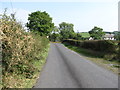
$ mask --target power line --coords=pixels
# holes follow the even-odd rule
[[[0,0],[0,5],[1,3],[0,8],[1,12],[3,9],[3,2]]]
[[[14,13],[12,1],[10,0],[11,7],[12,9],[12,13]]]

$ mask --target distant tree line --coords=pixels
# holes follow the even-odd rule
[[[41,35],[39,36],[45,36],[49,37],[49,40],[52,41],[62,41],[66,39],[73,39],[80,40],[84,40],[87,38],[83,38],[81,34],[79,32],[75,32],[74,29],[74,25],[71,23],[64,22],[60,23],[58,27],[53,25],[55,24],[52,21],[52,19],[48,13],[44,11],[45,12],[37,11],[35,12],[34,12],[30,14],[29,13],[28,22],[26,26],[28,27],[29,31],[36,32],[37,32]],[[102,38],[105,34],[105,33],[102,28],[96,26],[88,32],[90,36],[93,40],[101,40],[104,38]],[[108,32],[110,34],[114,34],[115,36],[113,37],[117,40],[120,40],[120,32],[116,32],[118,31],[112,33]]]

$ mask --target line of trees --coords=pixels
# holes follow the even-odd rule
[[[53,25],[55,24],[52,22],[52,19],[48,13],[44,11],[45,12],[37,11],[35,12],[34,12],[30,14],[29,13],[28,21],[26,26],[28,27],[29,31],[33,32],[37,32],[41,35],[39,36],[49,36],[50,41],[61,41],[65,39],[80,39],[81,35],[79,33],[75,33],[73,27],[74,29],[74,25],[71,23],[69,23],[63,22],[59,24],[59,27]]]
[[[71,23],[64,22],[60,23],[58,27],[53,25],[55,24],[52,21],[52,17],[50,17],[50,15],[46,12],[37,11],[35,12],[34,12],[30,14],[29,13],[28,22],[26,26],[28,27],[29,31],[35,32],[39,32],[40,36],[45,36],[49,37],[49,40],[52,41],[63,41],[65,39],[73,39],[80,40],[84,40],[81,35],[81,34],[77,32],[77,34],[74,30],[74,25]],[[106,35],[105,34],[105,32],[103,32],[103,29],[99,27],[95,26],[93,29],[88,32],[90,34],[90,38],[91,36],[93,40],[102,40],[102,36]],[[120,32],[116,32],[114,37],[115,37],[116,40],[120,40]]]
[[[54,26],[56,27],[53,29],[53,31],[50,36],[50,41],[63,41],[65,39],[80,39],[81,37],[82,36],[78,33],[75,33],[74,30],[74,25],[71,23],[69,23],[63,22],[59,24],[59,27]]]

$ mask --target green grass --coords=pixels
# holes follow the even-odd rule
[[[79,33],[83,36],[82,37],[86,38],[90,37],[89,33],[85,32],[81,32],[83,33]]]
[[[87,59],[88,60],[92,61],[92,62],[97,64],[98,65],[107,69],[115,73],[116,74],[120,74],[118,71],[119,66],[120,62],[119,64],[117,61],[112,61],[104,60],[106,59],[102,58],[102,54],[101,54],[98,52],[92,51],[87,49],[79,48],[78,47],[67,44],[64,43],[65,46],[70,49],[80,54],[82,57]]]

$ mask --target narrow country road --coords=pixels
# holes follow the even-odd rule
[[[118,76],[107,70],[99,66],[98,66],[90,61],[85,59],[78,54],[68,49],[63,45],[59,43],[51,43],[51,45],[49,53],[47,60],[47,62],[43,69],[43,70],[40,75],[40,77],[37,82],[34,88],[118,88]]]

